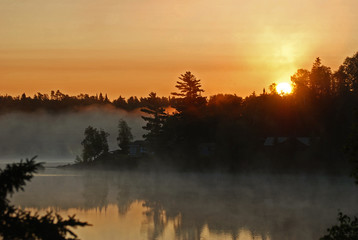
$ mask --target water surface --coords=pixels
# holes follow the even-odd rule
[[[358,190],[351,178],[343,176],[250,174],[244,175],[212,174],[121,172],[85,171],[71,171],[52,168],[47,168],[35,176],[31,183],[26,186],[25,192],[17,193],[12,197],[12,203],[25,208],[42,213],[52,208],[64,216],[75,214],[82,220],[91,223],[92,227],[79,228],[75,231],[81,239],[89,240],[100,239],[173,239],[177,240],[192,239],[238,239],[242,240],[257,239],[275,240],[302,239],[318,239],[325,234],[326,228],[335,223],[338,210],[351,214],[358,214]]]

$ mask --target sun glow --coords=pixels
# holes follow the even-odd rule
[[[278,93],[282,95],[290,94],[292,91],[292,87],[289,83],[285,82],[281,82],[283,83],[278,83],[276,88],[277,92]]]

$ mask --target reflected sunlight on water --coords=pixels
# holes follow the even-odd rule
[[[163,219],[162,229],[158,229],[157,223],[153,216],[145,214],[148,210],[143,201],[136,201],[130,205],[129,209],[125,215],[122,214],[117,206],[112,204],[103,209],[93,209],[87,210],[72,208],[65,210],[61,210],[54,208],[49,208],[40,210],[33,208],[25,208],[27,210],[40,213],[40,215],[44,214],[48,211],[57,211],[60,215],[65,216],[76,215],[76,217],[93,225],[92,227],[79,228],[74,231],[80,239],[89,240],[94,240],[103,239],[107,240],[128,239],[136,239],[140,240],[155,239],[161,240],[170,239],[189,239],[212,240],[229,240],[233,239],[238,240],[271,240],[269,236],[262,237],[251,232],[243,228],[237,229],[237,233],[231,234],[220,232],[210,231],[207,224],[199,231],[195,231],[184,233],[178,232],[178,223],[180,223],[180,216],[172,220],[167,220]]]
[[[101,239],[106,240],[118,239],[133,240],[212,240],[216,239],[241,240],[279,240],[296,239],[315,240],[322,236],[326,229],[334,223],[339,209],[348,214],[358,214],[358,190],[351,178],[344,176],[306,175],[290,175],[250,174],[246,175],[175,173],[158,173],[103,171],[74,171],[52,168],[39,172],[25,188],[25,192],[17,192],[11,199],[11,204],[42,213],[52,209],[64,216],[75,214],[80,220],[88,222],[94,226],[76,229],[75,233],[83,240]]]

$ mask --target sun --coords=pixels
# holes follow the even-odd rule
[[[283,83],[278,83],[276,87],[277,93],[283,95],[290,94],[292,91],[292,87],[289,83],[285,82],[281,82]]]

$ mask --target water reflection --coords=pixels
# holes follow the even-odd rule
[[[83,184],[82,197],[84,200],[83,209],[98,209],[101,211],[107,207],[108,203],[108,196],[109,188],[108,183],[109,185],[106,175],[100,175],[92,174],[90,175],[86,175],[83,180]]]
[[[353,214],[358,212],[356,204],[358,197],[356,186],[350,178],[338,176],[259,175],[238,176],[214,174],[169,174],[114,172],[72,172],[47,169],[45,173],[39,174],[26,188],[26,192],[14,195],[12,202],[26,208],[42,209],[55,208],[65,215],[75,213],[83,220],[94,224],[93,227],[77,230],[83,239],[118,239],[194,239],[260,239],[264,240],[297,239],[318,239],[335,220],[338,209]]]

